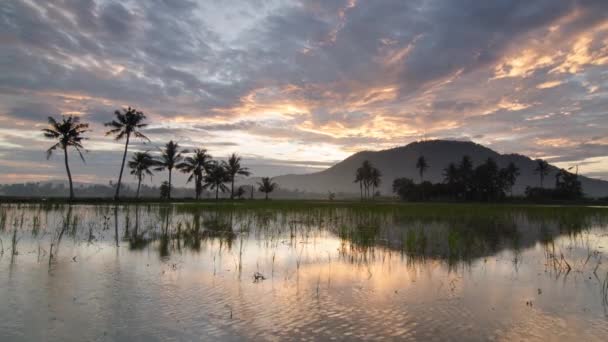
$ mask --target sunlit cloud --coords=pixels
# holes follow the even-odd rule
[[[572,1],[470,3],[465,11],[453,1],[424,2],[420,0],[336,1],[277,1],[238,4],[226,2],[183,2],[180,6],[163,1],[87,2],[36,2],[16,0],[5,5],[10,16],[0,14],[2,58],[9,61],[0,68],[0,163],[10,163],[19,152],[31,158],[21,162],[44,163],[44,148],[49,144],[40,133],[48,116],[74,115],[92,124],[86,144],[91,163],[121,152],[122,144],[105,137],[103,123],[110,120],[114,110],[130,105],[147,113],[150,144],[137,143],[132,150],[157,149],[171,138],[188,147],[207,147],[214,156],[223,157],[234,151],[259,160],[294,161],[289,170],[319,168],[304,161],[334,162],[358,151],[392,147],[427,138],[471,139],[503,152],[517,152],[571,159],[603,158],[608,152],[602,149],[608,115],[608,20],[601,14],[608,10],[604,0]],[[88,181],[105,180],[115,175],[89,168],[82,177]],[[608,164],[599,161],[583,171],[608,175]],[[62,166],[53,164],[52,175],[63,176]],[[266,171],[280,164],[271,161]],[[487,20],[474,20],[482,13]]]

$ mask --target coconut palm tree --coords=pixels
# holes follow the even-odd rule
[[[190,175],[186,182],[194,180],[195,186],[195,196],[196,200],[198,200],[202,191],[203,181],[203,176],[207,169],[211,160],[211,155],[208,154],[206,149],[195,149],[192,156],[188,156],[184,158],[184,161],[176,166],[182,172]]]
[[[259,183],[258,182],[259,188],[257,189],[261,192],[265,193],[265,199],[268,200],[268,194],[274,191],[278,186],[278,184],[272,181],[272,178],[268,177],[263,177]]]
[[[356,170],[356,176],[354,182],[355,183],[359,183],[360,189],[360,195],[361,201],[363,198],[363,183],[364,181],[363,168],[361,167]]]
[[[504,170],[503,172],[506,184],[505,183],[505,187],[509,192],[511,196],[514,195],[512,191],[517,179],[520,174],[519,168],[516,166],[514,162],[510,162]]]
[[[381,183],[381,178],[382,176],[381,171],[374,167],[371,169],[370,176],[370,183],[372,187],[372,198],[375,194],[375,189],[378,188]]]
[[[536,159],[537,166],[534,171],[535,173],[539,174],[540,178],[540,187],[543,188],[543,184],[545,176],[549,175],[549,165],[546,161],[541,159]]]
[[[121,167],[115,194],[114,199],[118,201],[120,192],[122,177],[131,136],[132,135],[138,138],[150,140],[138,130],[147,126],[147,124],[143,123],[146,118],[144,113],[133,108],[129,107],[122,109],[122,112],[118,110],[114,111],[115,119],[109,122],[105,123],[105,127],[110,127],[110,130],[106,132],[106,135],[115,135],[115,140],[121,140],[122,138],[126,138]]]
[[[133,154],[132,159],[128,162],[128,166],[131,170],[130,174],[134,175],[138,179],[138,183],[136,195],[136,198],[139,198],[140,191],[141,185],[142,180],[145,175],[152,177],[153,173],[152,174],[151,168],[156,165],[156,162],[152,156],[147,152],[137,152]]]
[[[229,157],[228,161],[223,163],[224,167],[230,178],[231,184],[231,194],[230,198],[233,199],[234,197],[234,185],[235,179],[237,175],[249,176],[252,173],[246,167],[242,167],[240,163],[242,158],[235,153],[234,153]]]
[[[168,191],[167,198],[171,200],[172,178],[172,172],[173,168],[183,160],[182,153],[187,153],[187,150],[179,151],[179,144],[171,140],[165,146],[160,158],[157,162],[158,167],[154,170],[161,171],[167,169],[169,173],[168,184]]]
[[[424,157],[425,156],[420,156],[417,160],[416,167],[419,171],[420,178],[421,184],[423,181],[423,177],[424,173],[429,167],[429,166]]]
[[[42,129],[44,136],[49,139],[57,140],[57,142],[47,150],[47,159],[49,159],[55,149],[62,149],[64,152],[64,161],[68,177],[70,192],[70,201],[74,198],[73,184],[68,159],[68,147],[72,147],[77,150],[83,162],[84,162],[82,141],[88,139],[82,136],[88,131],[89,124],[85,123],[81,123],[79,117],[69,116],[63,116],[61,122],[56,121],[53,117],[48,117],[48,121],[49,127]]]
[[[452,162],[453,163],[449,163],[447,167],[443,170],[444,182],[445,183],[451,185],[455,184],[458,180],[458,169],[456,165]]]
[[[214,161],[209,163],[206,174],[204,178],[204,182],[203,189],[215,190],[216,194],[216,200],[220,199],[219,198],[219,191],[225,192],[229,189],[224,183],[230,182],[230,177],[226,171],[223,165]]]

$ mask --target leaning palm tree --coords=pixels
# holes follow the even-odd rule
[[[230,177],[226,171],[223,165],[213,161],[208,166],[206,174],[204,178],[205,183],[202,188],[205,189],[215,190],[216,196],[215,196],[217,201],[219,198],[219,191],[225,192],[229,189],[224,183],[230,182]]]
[[[157,162],[158,167],[154,170],[161,171],[167,169],[169,173],[168,184],[168,191],[167,198],[171,200],[172,176],[172,171],[174,167],[181,162],[183,158],[182,153],[187,153],[187,150],[179,151],[179,144],[171,140],[165,145],[165,149],[163,150],[160,158]]]
[[[132,159],[128,162],[128,166],[131,171],[130,173],[135,176],[138,180],[138,184],[136,194],[136,198],[140,199],[139,198],[140,190],[142,181],[144,176],[149,175],[151,178],[153,174],[151,170],[154,165],[156,165],[156,162],[152,156],[147,152],[137,152],[133,154]]]
[[[429,166],[424,157],[425,156],[420,156],[417,160],[416,167],[419,171],[420,179],[422,184],[423,180],[424,173],[429,167]]]
[[[249,176],[251,173],[248,168],[240,166],[241,157],[234,153],[233,153],[226,162],[223,163],[224,167],[230,178],[231,184],[231,194],[230,198],[233,199],[234,197],[234,185],[235,179],[237,175]]]
[[[206,149],[195,149],[192,156],[188,156],[184,158],[184,161],[176,166],[182,172],[190,175],[186,182],[190,182],[194,180],[195,186],[195,196],[196,200],[198,200],[202,191],[203,181],[203,176],[207,169],[209,165],[211,157],[208,153]]]
[[[144,113],[133,108],[129,107],[121,111],[117,110],[114,113],[115,119],[104,124],[111,129],[105,135],[115,135],[115,140],[121,140],[122,138],[126,138],[121,167],[115,194],[114,199],[118,201],[120,192],[122,177],[131,135],[133,135],[138,138],[144,139],[149,141],[149,139],[138,130],[148,125],[142,122],[147,118]]]
[[[258,182],[259,188],[257,189],[261,192],[265,193],[265,199],[268,200],[268,194],[274,191],[278,186],[278,184],[272,181],[272,178],[267,177],[263,177],[259,183]]]
[[[73,184],[68,159],[68,147],[72,147],[76,149],[84,163],[82,140],[88,139],[82,136],[87,132],[89,125],[86,123],[81,123],[78,117],[69,116],[67,117],[63,116],[61,122],[56,121],[53,117],[48,117],[49,127],[42,129],[44,136],[49,139],[58,140],[58,142],[56,143],[47,150],[47,159],[49,159],[55,149],[62,149],[64,152],[64,161],[69,181],[70,195],[70,201],[74,198]]]
[[[534,171],[540,176],[540,187],[543,188],[544,179],[549,173],[549,165],[546,161],[541,159],[536,159],[537,166]]]

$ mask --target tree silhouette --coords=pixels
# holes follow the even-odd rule
[[[242,158],[235,153],[234,153],[229,157],[228,161],[223,163],[224,167],[230,178],[231,186],[231,194],[230,198],[233,199],[234,197],[234,182],[237,175],[249,176],[252,173],[246,167],[242,167],[240,163]]]
[[[228,187],[224,183],[230,182],[230,177],[226,171],[223,165],[214,161],[209,163],[206,175],[205,174],[204,180],[205,184],[203,185],[203,189],[215,190],[216,194],[216,200],[220,199],[219,198],[219,191],[223,192],[228,191]]]
[[[501,169],[502,177],[500,178],[503,178],[505,182],[505,188],[510,194],[512,197],[512,189],[516,182],[516,180],[520,174],[519,168],[512,162],[510,162],[505,169]]]
[[[68,147],[72,147],[77,150],[83,162],[84,162],[82,141],[88,139],[82,136],[88,131],[89,124],[85,123],[81,123],[78,117],[69,116],[67,117],[63,116],[61,122],[56,121],[53,117],[48,117],[48,121],[49,127],[42,129],[44,136],[49,139],[57,140],[57,142],[46,151],[48,160],[55,149],[62,149],[64,152],[64,161],[68,177],[70,192],[70,200],[73,200],[74,196],[73,185],[71,173],[68,160]]]
[[[360,189],[360,195],[361,201],[363,198],[363,185],[364,181],[363,168],[361,167],[356,170],[355,180],[354,181],[355,183],[359,183]]]
[[[131,136],[132,135],[149,141],[149,139],[138,130],[148,125],[143,123],[146,118],[144,113],[133,108],[129,107],[121,111],[118,110],[114,111],[115,119],[105,124],[105,126],[111,128],[105,135],[115,135],[115,140],[121,140],[122,138],[126,138],[122,162],[114,199],[118,201],[120,192],[122,177]]]
[[[541,159],[537,159],[536,161],[537,165],[534,171],[537,174],[539,174],[540,180],[540,187],[543,188],[544,179],[549,173],[549,165],[546,161]]]
[[[449,163],[447,167],[443,170],[444,183],[450,185],[454,184],[459,181],[458,180],[458,169],[454,163]]]
[[[171,140],[165,146],[160,158],[157,162],[158,167],[154,170],[161,171],[167,169],[169,173],[168,184],[169,189],[168,190],[167,199],[171,199],[172,179],[172,171],[174,167],[181,162],[183,158],[182,153],[187,153],[187,150],[179,151],[179,144]]]
[[[381,178],[382,174],[381,173],[378,169],[373,167],[371,170],[370,175],[370,183],[372,187],[372,198],[375,194],[375,189],[378,188],[381,183]]]
[[[425,156],[421,156],[417,159],[416,166],[416,167],[419,171],[420,178],[421,184],[423,181],[423,177],[424,173],[428,168],[429,166],[424,157]]]
[[[156,162],[152,156],[147,152],[137,152],[133,154],[132,159],[128,162],[128,166],[131,171],[130,173],[135,176],[138,180],[137,192],[136,193],[136,198],[139,198],[140,191],[141,185],[142,180],[145,175],[152,177],[153,173],[152,174],[151,168],[156,165]]]
[[[278,184],[272,181],[272,178],[268,177],[263,177],[259,183],[258,182],[259,187],[258,191],[265,193],[265,199],[268,200],[268,194],[274,191],[278,186]]]
[[[354,183],[359,183],[360,187],[361,194],[361,198],[370,198],[370,186],[374,192],[374,188],[379,186],[381,182],[381,172],[377,169],[366,159],[362,164],[356,171]]]
[[[195,196],[196,200],[198,200],[202,191],[203,183],[203,178],[204,174],[208,168],[211,161],[211,156],[207,153],[206,149],[195,149],[192,156],[188,156],[184,158],[184,161],[176,166],[182,172],[190,175],[186,182],[194,180],[195,186]]]
[[[160,198],[163,199],[170,199],[170,195],[171,187],[168,181],[163,181],[160,187]]]

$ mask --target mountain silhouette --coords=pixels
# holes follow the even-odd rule
[[[281,188],[293,190],[297,189],[317,193],[338,192],[358,194],[359,186],[353,182],[356,170],[364,160],[368,160],[382,172],[382,183],[379,188],[383,195],[390,195],[392,191],[392,183],[395,178],[408,177],[419,183],[419,173],[416,167],[417,157],[424,156],[429,166],[424,175],[424,179],[433,182],[443,182],[443,169],[451,162],[457,163],[467,154],[476,166],[482,163],[489,157],[493,158],[500,167],[505,167],[509,162],[513,162],[521,171],[513,190],[513,194],[522,194],[527,186],[539,187],[539,175],[534,173],[536,162],[531,158],[517,154],[500,154],[480,144],[464,141],[434,140],[432,141],[414,142],[405,146],[379,151],[365,151],[356,153],[328,169],[315,173],[300,175],[289,175],[279,176],[274,178]],[[579,176],[585,195],[592,197],[603,197],[608,196],[608,181]],[[549,174],[545,179],[545,187],[549,188],[554,186],[554,176],[559,169],[551,164]]]

